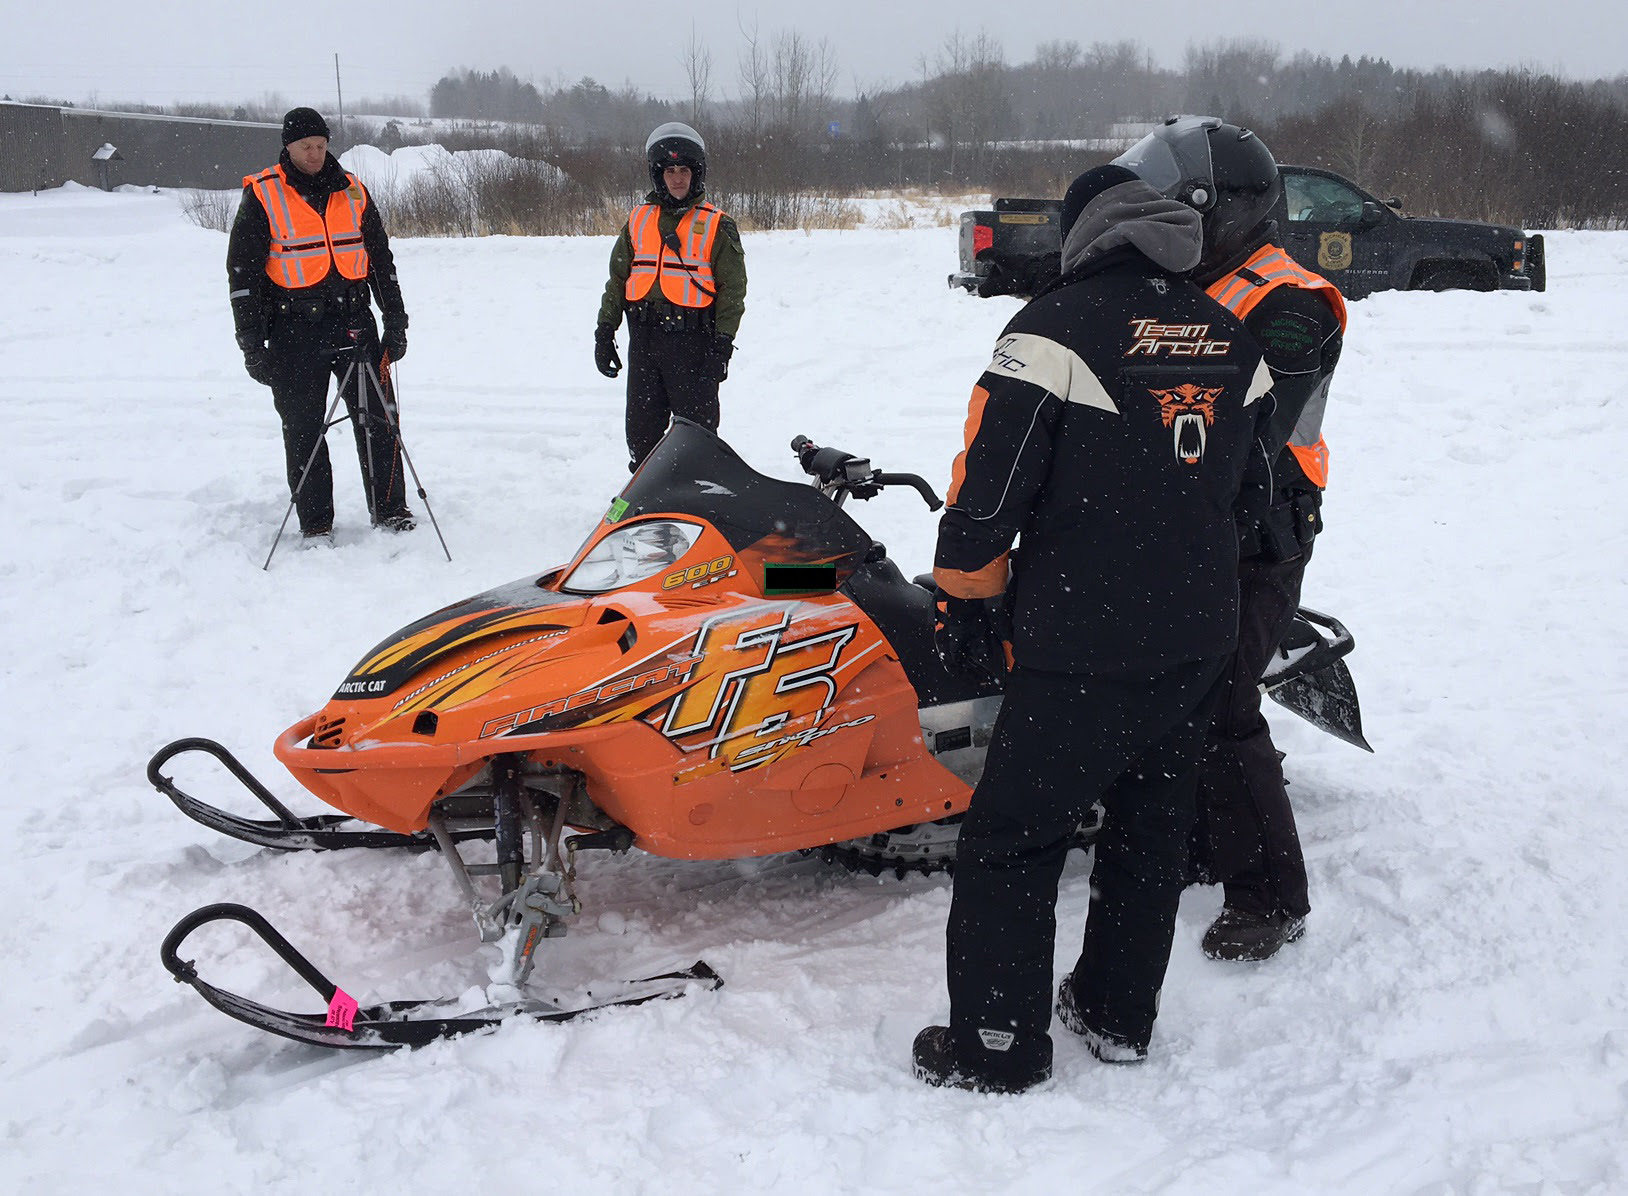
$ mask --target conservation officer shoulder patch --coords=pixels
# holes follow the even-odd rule
[[[1319,326],[1316,320],[1298,312],[1278,312],[1264,321],[1254,330],[1257,339],[1265,350],[1277,357],[1299,358],[1317,349]]]

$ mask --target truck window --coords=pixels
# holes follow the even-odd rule
[[[1318,176],[1297,174],[1284,176],[1288,217],[1291,222],[1302,221],[1332,224],[1356,223],[1362,215],[1363,196],[1339,181]]]

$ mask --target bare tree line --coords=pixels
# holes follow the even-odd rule
[[[789,29],[767,34],[743,26],[727,90],[718,58],[692,31],[678,55],[687,85],[682,100],[663,100],[630,87],[612,91],[590,78],[538,87],[504,71],[447,76],[480,86],[441,86],[431,93],[430,115],[490,123],[519,104],[536,119],[503,125],[421,128],[406,120],[363,133],[385,147],[432,139],[452,149],[492,146],[563,170],[576,202],[594,210],[622,205],[643,189],[642,144],[649,129],[666,120],[684,120],[701,128],[709,144],[710,186],[750,228],[834,219],[818,203],[877,189],[919,188],[1035,195],[1057,195],[1077,172],[1110,157],[1143,127],[1171,112],[1214,112],[1257,129],[1283,161],[1331,167],[1374,192],[1401,195],[1411,212],[1471,216],[1534,227],[1628,224],[1628,74],[1614,81],[1570,82],[1534,71],[1426,72],[1396,68],[1382,59],[1284,55],[1274,43],[1245,39],[1190,46],[1179,70],[1165,70],[1136,42],[1045,41],[1027,63],[1012,64],[994,34],[954,31],[918,63],[918,79],[899,86],[859,86],[839,96],[840,65],[833,47]],[[556,210],[566,198],[552,194],[544,206]]]

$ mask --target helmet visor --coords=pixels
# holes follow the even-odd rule
[[[1202,211],[1213,205],[1216,192],[1208,131],[1219,123],[1214,117],[1183,117],[1146,136],[1112,162],[1130,170],[1167,197],[1182,200]]]

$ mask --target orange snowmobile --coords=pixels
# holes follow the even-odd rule
[[[525,982],[541,939],[559,935],[579,907],[573,885],[580,853],[633,848],[675,859],[725,859],[812,850],[866,871],[932,871],[952,863],[958,819],[970,801],[1000,702],[1000,685],[947,671],[934,653],[931,577],[909,581],[842,505],[902,484],[943,505],[919,476],[876,471],[867,460],[797,438],[792,446],[814,486],[763,477],[703,427],[678,419],[568,564],[445,607],[395,633],[361,658],[323,709],[283,732],[274,752],[304,786],[342,813],[297,819],[219,744],[193,738],[168,745],[151,760],[148,778],[189,816],[243,840],[282,849],[408,846],[442,851],[486,941],[504,940],[515,985]],[[722,982],[704,965],[634,983],[623,993],[568,1008],[530,1000],[457,1015],[432,1002],[397,1002],[361,1010],[252,910],[229,904],[196,910],[173,929],[161,951],[167,968],[227,1014],[288,1037],[338,1048],[414,1045],[521,1015],[552,1020]],[[331,1003],[326,1013],[286,1014],[208,985],[176,952],[193,928],[223,918],[247,923]],[[1343,660],[1353,641],[1337,622],[1304,610],[1267,685],[1273,696],[1343,738],[1362,743],[1356,694]],[[190,797],[158,770],[186,751],[212,754],[275,814],[274,820],[244,819]],[[460,844],[474,838],[495,842],[495,861],[470,862]],[[496,875],[497,900],[481,897],[474,878]]]

